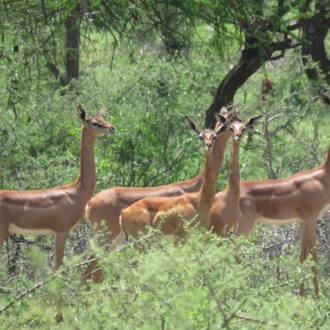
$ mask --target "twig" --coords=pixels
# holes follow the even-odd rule
[[[127,302],[125,305],[125,309],[122,310],[117,316],[117,318],[119,318],[124,314],[125,314],[127,309],[136,301],[138,297],[140,292],[135,292],[135,294],[129,303],[129,306]]]
[[[120,251],[122,251],[128,248],[145,241],[151,237],[155,236],[155,233],[151,233],[151,234],[145,236],[138,240],[131,243],[127,244],[128,242],[123,243],[122,245],[123,245],[120,249]],[[78,264],[74,265],[71,266],[74,268],[75,268],[87,265],[95,261],[98,261],[103,259],[103,256],[100,256],[96,257],[95,255],[95,257],[84,261]]]
[[[261,324],[269,325],[275,327],[279,327],[278,325],[274,324],[268,323],[264,321],[247,316],[241,315],[242,314],[237,314],[237,311],[240,310],[247,300],[246,298],[242,300],[239,304],[236,309],[236,311],[234,311],[227,317],[222,307],[220,302],[216,297],[215,292],[213,288],[207,280],[206,283],[213,297],[213,298],[216,302],[219,309],[222,314],[224,320],[223,324],[221,324],[220,328],[223,328],[228,327],[228,323],[233,319],[235,318],[242,319],[248,321],[255,322]]]
[[[248,321],[255,322],[260,324],[267,325],[274,327],[279,327],[279,325],[271,323],[270,323],[257,319],[247,316],[246,316],[239,314],[234,314],[234,317],[240,319],[242,319]]]
[[[235,318],[237,314],[236,315],[236,311],[237,311],[241,309],[244,304],[245,304],[247,300],[246,298],[242,300],[239,304],[236,309],[237,310],[233,312],[232,313],[229,317],[224,316],[224,323],[219,327],[222,328],[228,327],[228,323],[233,319]]]
[[[43,281],[38,284],[34,287],[24,292],[18,296],[13,299],[10,303],[4,306],[0,309],[0,313],[4,312],[6,310],[11,307],[14,303],[23,298],[27,295],[35,291],[46,283],[52,279],[55,275],[53,275],[50,279]]]
[[[118,103],[127,93],[131,91],[131,88],[132,90],[134,86],[143,79],[145,78],[143,77],[141,77],[130,86],[118,97],[117,98],[115,101],[115,103]]]
[[[27,290],[21,294],[17,296],[11,301],[6,305],[1,308],[0,309],[0,313],[4,312],[6,310],[11,307],[14,303],[23,298],[27,295],[35,291],[51,280],[56,276],[62,272],[65,269],[62,267],[59,272],[55,272],[51,277],[46,280],[41,282],[32,288]],[[72,268],[75,268],[83,266],[92,262],[95,261],[102,259],[102,257],[95,257],[95,258],[84,261],[76,265],[72,265]],[[152,233],[133,243],[134,244],[138,244],[155,235],[156,234]],[[123,250],[129,247],[127,245],[120,250]]]

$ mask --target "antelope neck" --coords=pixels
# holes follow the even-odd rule
[[[87,130],[83,125],[82,130],[81,144],[80,155],[80,171],[77,178],[77,183],[80,183],[83,188],[91,191],[91,195],[93,192],[95,187],[96,177],[95,169],[94,152],[94,147],[95,137],[88,134]]]

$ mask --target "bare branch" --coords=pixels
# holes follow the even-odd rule
[[[283,328],[279,326],[279,325],[266,322],[265,322],[261,320],[239,314],[235,314],[234,317],[240,319],[253,322],[260,324],[266,325],[278,328]]]
[[[55,275],[54,274],[51,278],[41,282],[32,288],[28,290],[27,290],[13,299],[10,303],[6,305],[1,308],[0,309],[0,313],[1,313],[8,309],[18,301],[26,296],[31,293],[35,291],[51,280],[51,279],[55,277]]]

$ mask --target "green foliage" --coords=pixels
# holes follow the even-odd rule
[[[246,329],[281,327],[288,329],[312,328],[316,326],[325,328],[330,325],[327,319],[329,305],[327,292],[318,301],[308,298],[302,300],[291,293],[296,289],[302,271],[306,275],[307,281],[311,281],[309,263],[301,270],[295,254],[279,259],[267,258],[261,248],[244,241],[236,242],[242,245],[240,253],[241,265],[234,262],[234,252],[235,240],[223,240],[202,232],[194,232],[184,245],[174,246],[170,241],[160,240],[155,236],[143,241],[144,253],[139,253],[128,244],[124,245],[115,253],[105,253],[101,255],[101,265],[105,271],[104,280],[101,285],[92,285],[91,291],[84,291],[80,279],[83,268],[79,265],[83,256],[72,258],[61,277],[64,306],[65,324],[56,325],[53,315],[55,313],[54,304],[57,298],[56,281],[48,281],[38,290],[33,292],[27,297],[17,300],[14,305],[0,316],[0,321],[4,329],[14,326],[18,328],[58,329],[62,328],[69,329],[77,328],[84,329],[196,329],[214,329],[223,328]],[[33,284],[25,281],[16,288],[16,293]],[[13,317],[18,310],[21,317]],[[20,283],[17,277],[16,284]],[[50,273],[46,277],[51,278]]]
[[[180,7],[160,7],[159,23],[170,14],[175,16],[171,26],[175,31],[148,28],[154,18],[152,3],[148,1],[138,8],[130,1],[115,1],[110,7],[121,17],[120,24],[110,15],[106,2],[90,1],[92,27],[84,21],[80,58],[80,79],[60,88],[58,79],[50,69],[48,61],[52,61],[62,73],[65,69],[63,21],[78,2],[69,0],[64,2],[45,1],[46,7],[40,11],[40,2],[6,2],[7,10],[2,13],[1,27],[5,37],[0,54],[0,121],[0,188],[17,190],[44,189],[74,181],[79,170],[80,125],[74,109],[81,103],[90,115],[105,107],[107,120],[116,126],[117,136],[97,138],[95,149],[97,181],[95,193],[113,186],[155,186],[192,178],[202,169],[203,159],[199,142],[182,121],[186,114],[202,127],[205,113],[212,100],[209,90],[218,85],[233,64],[237,64],[244,38],[233,22],[246,17],[258,23],[248,31],[262,32],[258,27],[263,18],[273,18],[275,1],[263,2],[262,10],[259,1],[235,8],[226,1],[180,1]],[[74,329],[214,329],[223,328],[246,329],[282,327],[288,329],[329,328],[329,257],[328,244],[329,228],[324,226],[320,236],[318,270],[322,295],[319,301],[312,299],[310,263],[299,267],[296,227],[274,230],[257,225],[248,242],[241,242],[241,265],[233,262],[233,242],[195,234],[184,245],[174,246],[170,243],[154,239],[146,243],[146,253],[140,254],[129,247],[125,247],[110,255],[96,247],[105,275],[103,283],[86,293],[82,288],[81,277],[92,231],[88,223],[83,223],[71,234],[66,246],[67,265],[58,279],[53,278],[53,237],[28,238],[18,243],[13,239],[8,239],[0,252],[1,263],[0,272],[1,308],[14,301],[13,305],[0,314],[0,324],[2,329]],[[299,50],[291,50],[277,61],[268,62],[239,89],[235,96],[241,117],[263,114],[263,122],[256,127],[258,133],[242,142],[240,156],[241,180],[260,180],[285,177],[314,167],[322,162],[329,139],[328,126],[329,110],[317,100],[318,89],[327,89],[322,75],[318,82],[310,82],[305,75]],[[65,324],[56,324],[54,319],[59,279],[65,304]],[[273,80],[273,92],[261,103],[261,82],[266,76]],[[223,189],[227,183],[229,155],[227,150],[217,189]],[[306,278],[308,298],[301,300],[296,297],[296,290],[303,274]],[[165,39],[183,47],[179,57],[177,49],[170,55],[161,42]],[[297,1],[283,18],[292,20],[300,15]],[[277,34],[268,33],[261,36],[266,46]],[[16,264],[16,273],[9,277],[8,270],[11,260]],[[271,246],[281,246],[277,251],[265,244],[266,238],[273,239]],[[272,21],[284,27],[284,21],[275,16]],[[135,31],[141,32],[143,38],[136,37]],[[19,53],[13,51],[15,45],[19,45]]]

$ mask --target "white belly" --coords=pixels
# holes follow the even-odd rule
[[[258,217],[256,221],[264,224],[271,225],[281,226],[282,225],[290,225],[296,223],[301,223],[305,222],[300,218],[296,218],[280,219],[274,219],[270,218]]]
[[[48,229],[29,229],[21,228],[11,223],[9,226],[9,232],[25,236],[31,235],[35,236],[44,235],[53,235],[56,233],[52,230]]]
[[[278,225],[276,226],[285,225],[290,225],[294,223],[301,223],[305,222],[300,218],[296,218],[280,219],[275,219],[260,217],[258,217],[256,221],[257,221],[264,224],[273,225]],[[317,219],[321,219],[330,209],[330,204],[328,204],[324,206],[319,213]]]

